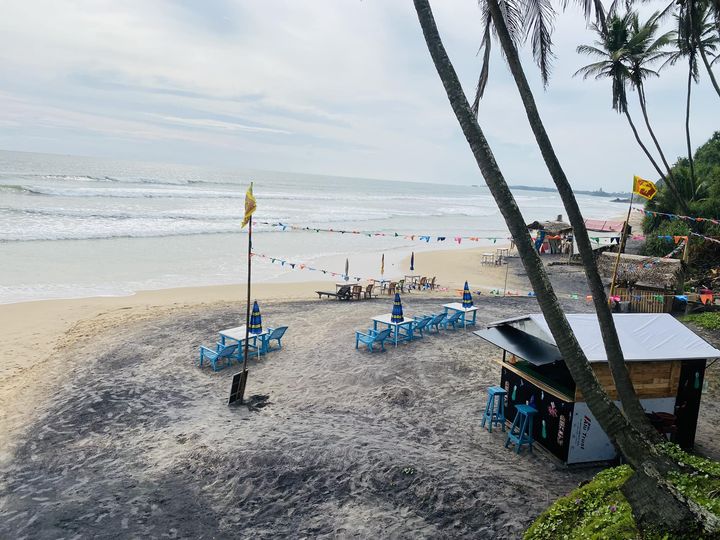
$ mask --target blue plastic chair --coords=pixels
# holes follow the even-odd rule
[[[287,326],[282,326],[274,329],[268,328],[269,333],[262,337],[261,354],[264,354],[271,351],[276,350],[282,349],[281,339],[288,328]],[[277,347],[271,347],[270,343],[273,339],[277,341]]]
[[[381,331],[377,331],[369,328],[367,334],[356,330],[356,350],[359,346],[360,341],[361,342],[367,345],[369,351],[373,352],[373,346],[375,343],[379,343],[383,352],[384,350],[384,341],[390,337],[391,332],[390,328]]]
[[[216,350],[213,350],[204,346],[200,346],[199,367],[202,368],[204,360],[207,360],[211,363],[213,371],[217,371],[230,366],[232,362],[232,358],[239,354],[238,348],[238,344],[227,345],[217,344]],[[223,359],[225,362],[225,366],[218,367]]]
[[[436,315],[433,315],[431,320],[427,323],[428,332],[431,332],[434,326],[436,332],[439,333],[440,327],[445,319],[447,315],[445,312],[443,312]]]
[[[418,339],[424,337],[424,330],[427,329],[428,324],[431,320],[433,316],[423,316],[414,318],[412,332],[413,339]]]
[[[450,325],[455,329],[457,329],[457,324],[460,324],[460,320],[465,313],[458,311],[446,318],[442,323],[443,328],[447,330]]]

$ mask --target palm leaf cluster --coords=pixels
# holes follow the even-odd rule
[[[592,27],[600,38],[592,45],[581,45],[576,48],[578,53],[596,57],[598,61],[581,68],[574,75],[581,75],[585,78],[610,79],[612,84],[612,109],[622,113],[627,112],[627,87],[631,87],[639,92],[643,92],[644,81],[648,78],[660,76],[658,71],[650,67],[662,60],[668,60],[673,53],[668,50],[675,36],[674,32],[668,32],[656,37],[659,26],[660,13],[656,13],[645,23],[640,22],[637,13],[629,12],[623,15],[613,14],[608,18],[605,31],[594,23]]]

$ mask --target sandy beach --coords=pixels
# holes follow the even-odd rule
[[[11,538],[117,538],[140,537],[201,538],[345,537],[462,538],[516,538],[548,504],[597,472],[597,468],[565,469],[541,451],[517,454],[503,448],[503,433],[489,433],[478,426],[487,387],[499,381],[498,352],[467,330],[449,331],[376,354],[354,349],[354,330],[368,328],[372,316],[392,310],[388,297],[358,302],[318,300],[313,291],[333,284],[309,282],[256,287],[254,296],[261,302],[265,326],[289,325],[282,349],[250,363],[249,395],[263,396],[265,406],[254,411],[226,406],[230,380],[237,367],[217,373],[195,366],[198,344],[213,345],[220,329],[237,325],[244,318],[242,286],[149,291],[128,297],[48,301],[0,306],[4,354],[0,393],[3,411],[0,504],[0,536]],[[483,249],[434,253],[435,262],[425,261],[422,273],[437,274],[448,291],[408,293],[402,298],[406,316],[440,310],[467,277],[475,289],[497,287],[505,268],[478,265]],[[475,295],[479,324],[538,309],[534,298]],[[711,423],[718,409],[706,398],[699,418],[698,449],[717,448],[718,429]],[[551,277],[558,291],[584,291],[584,275],[574,267],[550,266]],[[509,290],[528,287],[517,258],[510,258]],[[589,311],[587,302],[560,295],[567,312]],[[717,381],[717,368],[707,377]]]

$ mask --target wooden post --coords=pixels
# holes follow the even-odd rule
[[[248,375],[247,368],[247,364],[249,344],[250,300],[251,302],[251,268],[252,246],[252,216],[250,216],[248,226],[249,224],[248,235],[248,256],[247,260],[248,264],[247,289],[246,322],[244,350],[244,358],[242,372],[242,377],[239,402],[244,404],[244,393]]]
[[[611,299],[614,293],[617,272],[621,255],[622,249],[625,245],[626,238],[632,206],[633,202],[634,192],[631,192],[630,202],[626,219],[623,226],[623,230],[621,235],[621,239],[618,246],[618,252],[613,271],[608,299],[608,302],[611,303],[613,301]]]
[[[504,283],[503,296],[506,296],[507,292],[507,284],[509,268],[509,263],[506,259],[505,263],[506,265],[505,279]]]

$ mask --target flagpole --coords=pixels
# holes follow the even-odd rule
[[[249,334],[250,312],[251,290],[251,270],[252,248],[252,216],[250,216],[248,224],[249,225],[248,234],[248,257],[247,261],[248,265],[247,286],[246,322],[244,349],[244,358],[242,372],[242,378],[240,396],[240,402],[242,405],[244,398],[244,393],[247,380],[247,363],[249,347]]]
[[[614,294],[616,278],[622,249],[625,245],[627,232],[629,225],[629,221],[631,213],[634,195],[634,191],[631,193],[630,202],[626,219],[623,226],[623,229],[620,241],[618,245],[618,252],[613,271],[608,300],[608,304],[612,302],[611,298]]]

